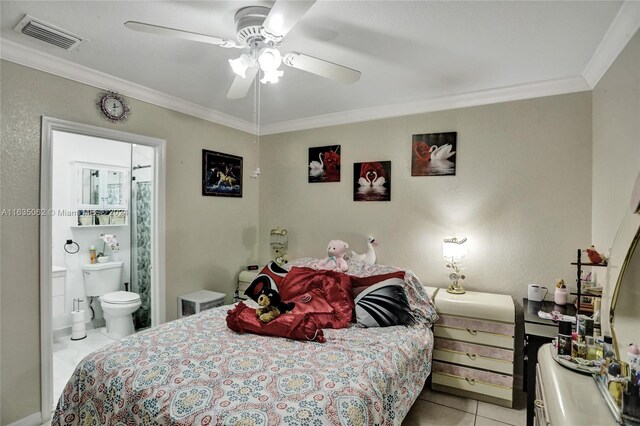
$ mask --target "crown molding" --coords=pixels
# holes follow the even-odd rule
[[[368,121],[437,111],[476,106],[541,97],[578,92],[591,90],[583,76],[572,77],[479,91],[412,102],[388,105],[333,113],[265,125],[260,127],[260,135],[266,135],[338,125]]]
[[[592,89],[594,88],[621,52],[640,28],[640,1],[627,0],[623,4],[611,24],[590,60],[583,71],[582,75]]]
[[[256,134],[256,128],[254,123],[234,117],[170,95],[128,81],[57,57],[3,38],[0,42],[0,58],[12,62],[102,89],[114,90],[136,99],[202,119],[252,134]]]
[[[452,109],[584,91],[592,89],[584,78],[579,76],[478,91],[418,101],[345,111],[262,125],[257,133],[255,123],[231,116],[128,81],[51,55],[3,38],[0,42],[0,58],[99,88],[115,90],[133,98],[232,128],[252,134],[264,135],[382,119]]]

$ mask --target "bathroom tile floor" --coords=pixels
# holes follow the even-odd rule
[[[100,329],[88,329],[86,338],[78,341],[72,341],[69,336],[55,339],[53,343],[53,377],[54,387],[53,385],[54,406],[55,406],[66,384],[73,373],[78,363],[87,355],[109,344],[115,342],[101,333]]]

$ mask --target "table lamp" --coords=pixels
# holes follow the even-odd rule
[[[275,262],[280,266],[284,265],[287,261],[285,258],[287,246],[288,246],[288,239],[287,235],[288,231],[284,228],[276,228],[271,230],[270,235],[270,244],[275,253]]]
[[[465,292],[464,288],[460,285],[460,281],[464,279],[466,276],[460,273],[462,260],[467,257],[468,251],[466,244],[467,238],[446,237],[443,242],[443,256],[447,264],[447,268],[451,268],[453,271],[448,275],[451,282],[446,291],[453,294],[464,294]]]

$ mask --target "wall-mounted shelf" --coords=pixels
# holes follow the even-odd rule
[[[91,210],[85,209],[83,210],[77,210],[77,215],[72,216],[72,222],[70,226],[74,228],[86,227],[109,226],[128,226],[128,211],[127,209]]]
[[[69,227],[74,228],[91,228],[110,227],[124,227],[129,225],[125,223],[126,224],[112,224],[102,225],[98,224],[94,225],[72,225]]]

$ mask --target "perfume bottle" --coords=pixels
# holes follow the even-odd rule
[[[615,357],[615,350],[613,344],[613,340],[611,336],[604,336],[603,353],[603,357],[606,358],[610,358],[614,359]]]
[[[586,350],[586,359],[589,360],[594,360],[598,359],[597,356],[597,350],[594,337],[592,336],[586,336],[585,338]]]
[[[572,346],[572,323],[569,321],[559,321],[558,344],[558,355],[567,355],[571,356]]]

